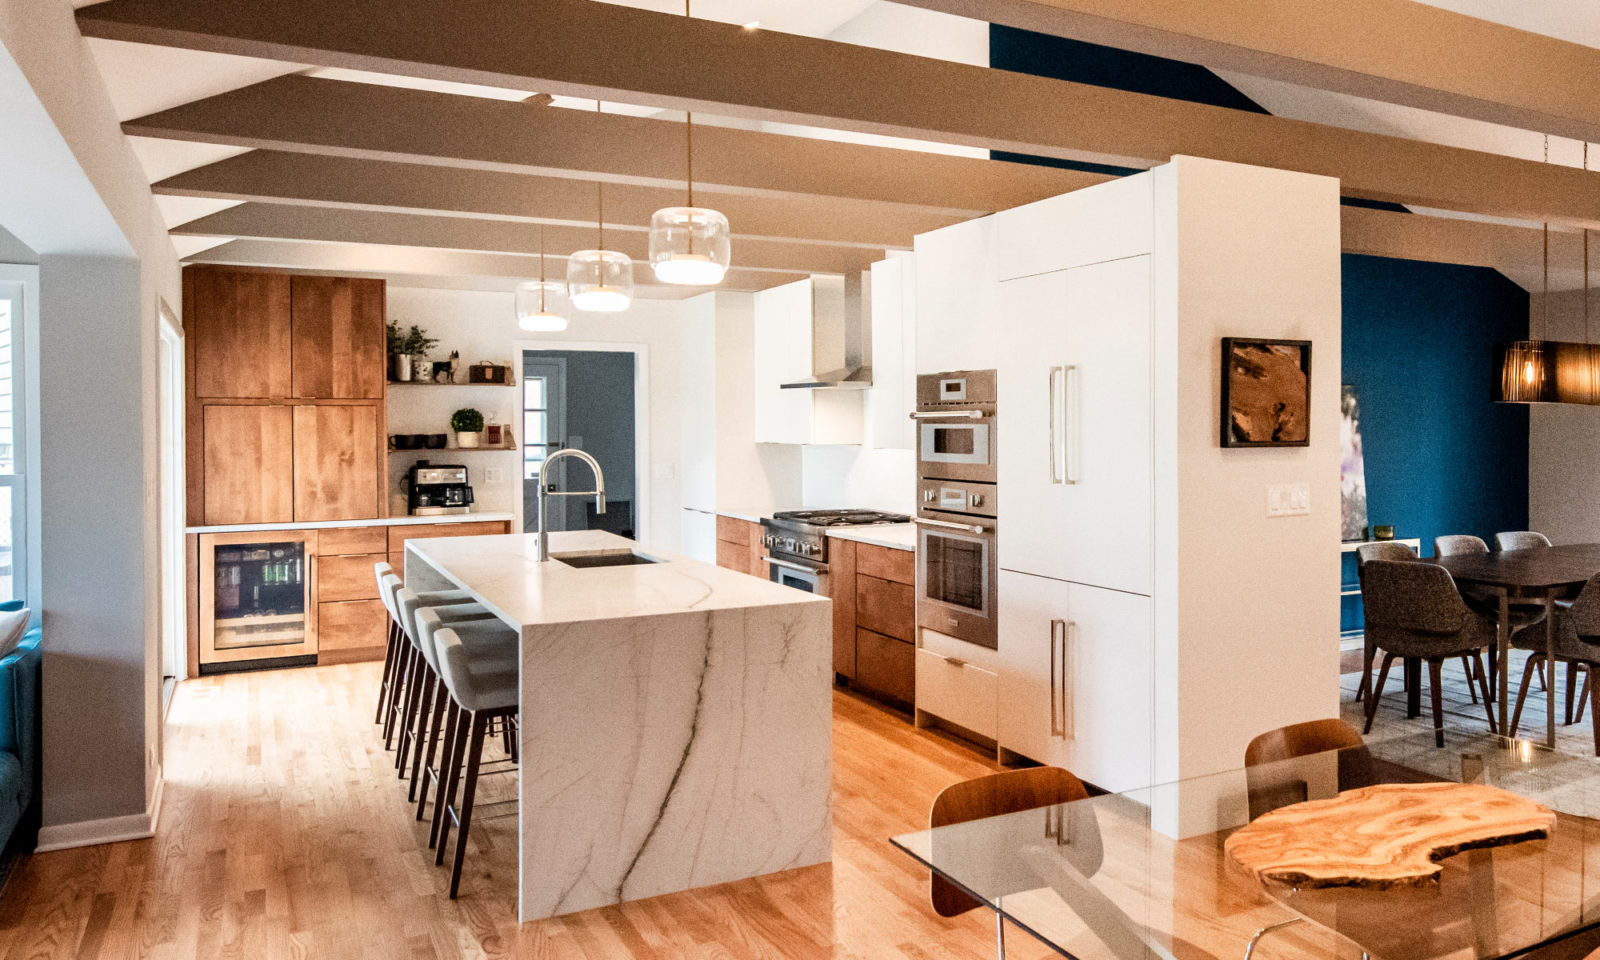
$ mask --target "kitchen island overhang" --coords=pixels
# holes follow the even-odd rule
[[[519,918],[526,921],[826,862],[831,858],[831,609],[828,600],[704,563],[649,549],[603,531],[552,533],[550,561],[539,563],[537,536],[525,534],[412,541],[407,544],[406,580],[415,590],[462,588],[521,633],[519,817]],[[561,562],[560,556],[621,558],[638,554],[628,565],[575,567]]]

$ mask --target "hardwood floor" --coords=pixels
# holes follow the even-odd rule
[[[843,694],[834,693],[835,834],[833,863],[519,926],[515,921],[515,818],[475,822],[460,900],[447,900],[448,871],[436,867],[371,719],[381,664],[358,664],[201,678],[178,686],[167,726],[165,811],[154,839],[38,855],[20,865],[0,901],[0,960],[59,958],[335,958],[339,960],[510,957],[558,960],[804,958],[959,960],[994,956],[992,915],[982,911],[943,921],[927,907],[927,874],[888,843],[888,836],[925,826],[932,798],[946,785],[996,769],[979,755]],[[1007,939],[1012,960],[1054,955],[1019,931]]]

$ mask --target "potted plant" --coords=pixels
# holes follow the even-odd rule
[[[400,382],[410,382],[413,378],[413,366],[416,358],[425,356],[438,342],[418,326],[412,324],[408,331],[402,332],[398,325],[391,322],[386,327],[388,353],[390,358],[390,379]]]
[[[451,418],[451,428],[456,432],[458,448],[475,448],[479,446],[480,433],[484,425],[484,418],[481,412],[474,408],[463,408],[456,411]]]

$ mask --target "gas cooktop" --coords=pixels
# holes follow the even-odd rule
[[[905,523],[911,521],[909,516],[878,511],[854,509],[826,509],[776,512],[771,519],[824,527],[850,525]]]

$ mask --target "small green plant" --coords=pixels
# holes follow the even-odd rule
[[[397,324],[390,322],[386,329],[388,353],[392,355],[400,354],[424,356],[438,343],[437,339],[429,337],[426,332],[416,325],[410,326],[409,330],[403,333]]]
[[[474,408],[463,408],[456,411],[451,418],[451,428],[458,433],[476,433],[482,431],[484,424],[484,418],[481,412]]]

